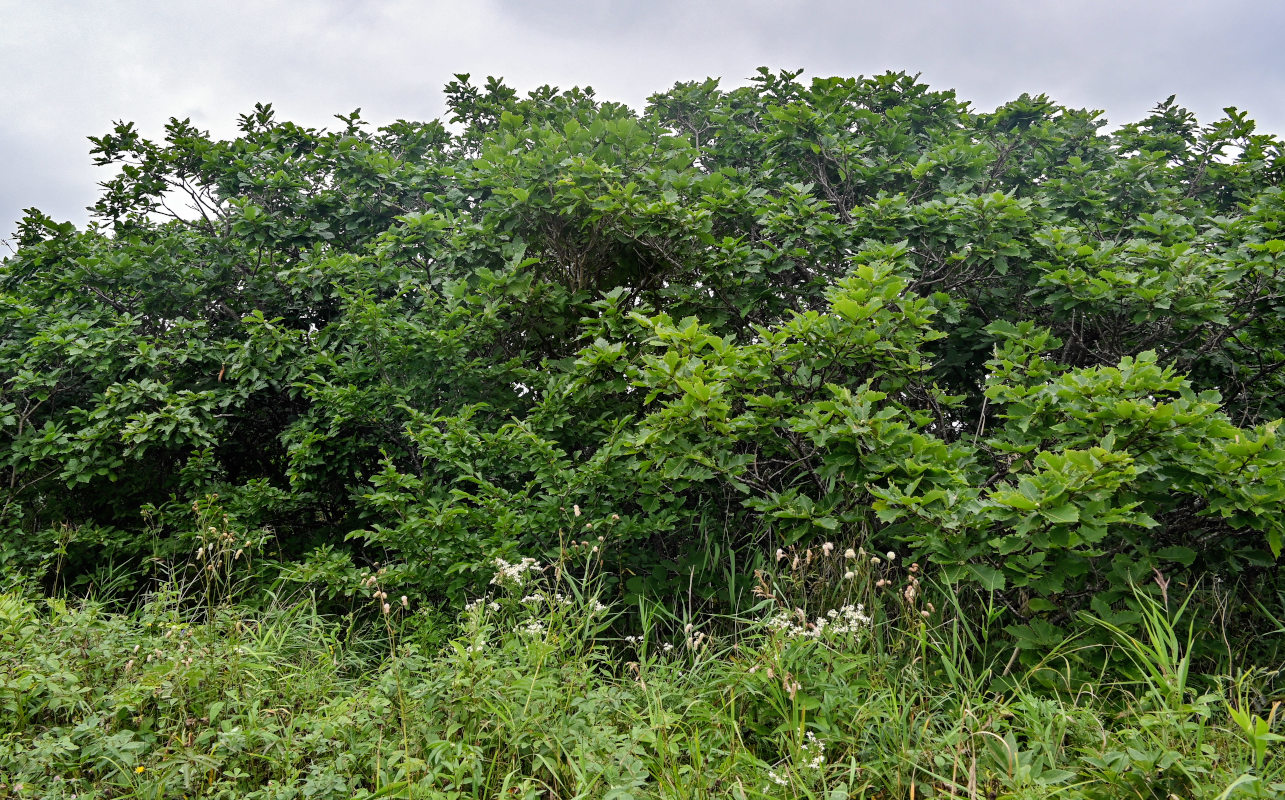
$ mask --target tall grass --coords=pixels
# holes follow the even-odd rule
[[[1191,642],[1198,622],[1187,603],[1171,609],[1140,592],[1141,634],[1101,621],[1108,642],[1068,641],[1032,661],[1012,658],[998,632],[999,617],[895,559],[841,547],[783,552],[755,577],[751,606],[717,618],[647,604],[626,608],[608,603],[601,554],[589,546],[569,549],[551,563],[498,561],[491,592],[470,604],[444,638],[434,615],[384,588],[378,571],[363,578],[367,605],[346,618],[323,617],[310,597],[270,600],[254,611],[236,602],[236,551],[222,552],[200,580],[174,575],[133,612],[9,591],[0,597],[0,797],[445,798],[952,798],[1276,797],[1285,795],[1285,769],[1279,756],[1281,717],[1258,672],[1221,677],[1192,673]],[[1082,664],[1103,664],[1095,681],[1071,679]]]

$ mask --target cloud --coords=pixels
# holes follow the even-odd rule
[[[1285,60],[1278,57],[1274,38],[1285,25],[1285,4],[1230,0],[1218,3],[1148,0],[902,0],[898,3],[827,0],[661,0],[646,4],[600,0],[321,0],[307,4],[270,0],[191,4],[152,0],[65,0],[57,4],[0,0],[0,64],[6,79],[0,87],[6,117],[0,137],[0,235],[10,231],[22,208],[33,204],[82,224],[101,176],[89,166],[85,136],[106,133],[114,119],[130,119],[155,136],[170,116],[187,117],[218,135],[233,135],[237,115],[261,101],[274,103],[281,117],[314,126],[333,125],[332,115],[360,107],[373,122],[441,116],[441,88],[456,72],[501,76],[524,91],[543,84],[593,86],[601,97],[641,106],[647,96],[682,80],[723,77],[725,86],[742,85],[758,65],[807,69],[807,75],[854,75],[904,69],[987,110],[1026,92],[1045,93],[1067,105],[1105,109],[1114,124],[1138,118],[1170,93],[1210,122],[1228,105],[1238,105],[1270,132],[1285,133]]]

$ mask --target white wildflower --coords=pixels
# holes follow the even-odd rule
[[[543,634],[545,629],[542,621],[537,619],[532,619],[525,624],[521,629],[521,632],[531,636],[539,636]]]
[[[527,557],[516,563],[511,564],[504,559],[497,557],[494,561],[497,571],[490,584],[500,584],[511,583],[516,586],[523,586],[529,572],[540,572],[543,568],[536,559]]]
[[[806,765],[808,769],[819,770],[826,763],[825,750],[825,744],[817,738],[812,731],[808,731],[805,742],[799,745],[803,753],[813,755]]]

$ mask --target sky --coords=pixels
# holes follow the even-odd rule
[[[1274,0],[827,0],[565,0],[253,0],[111,0],[0,0],[0,237],[9,237],[28,206],[83,226],[106,169],[92,167],[87,136],[108,133],[116,120],[134,121],[145,135],[159,137],[169,117],[186,118],[219,137],[233,136],[238,115],[269,101],[283,118],[314,127],[337,127],[333,115],[361,108],[363,118],[375,123],[443,116],[442,87],[457,73],[503,76],[515,88],[593,86],[598,97],[642,108],[648,96],[680,82],[719,76],[726,88],[745,84],[758,66],[805,70],[803,77],[910,71],[937,89],[953,89],[977,110],[988,111],[1024,93],[1044,94],[1069,107],[1102,109],[1112,125],[1139,119],[1171,94],[1206,123],[1217,120],[1227,105],[1246,110],[1262,131],[1285,137],[1285,50],[1278,41],[1285,24],[1285,4]]]

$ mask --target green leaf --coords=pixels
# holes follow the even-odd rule
[[[1003,572],[988,565],[971,563],[965,566],[969,574],[987,591],[1003,591],[1006,587],[1007,583]]]
[[[1041,508],[1039,512],[1041,516],[1057,524],[1072,524],[1078,521],[1080,517],[1078,507],[1070,503],[1066,503],[1052,507]]]
[[[1183,546],[1171,546],[1160,549],[1156,552],[1156,556],[1164,560],[1177,562],[1185,566],[1191,566],[1195,561],[1198,556],[1198,552],[1191,548]]]

